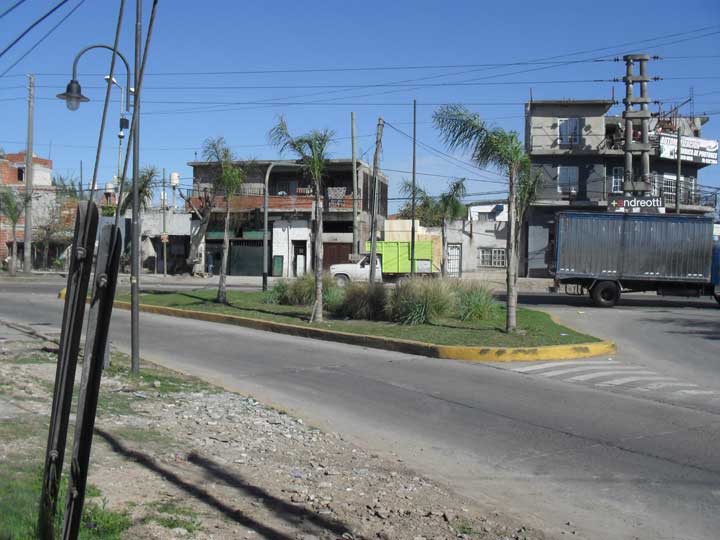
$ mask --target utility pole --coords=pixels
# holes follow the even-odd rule
[[[142,0],[136,0],[135,46],[134,65],[134,85],[136,90],[134,94],[133,157],[132,169],[133,173],[132,228],[131,279],[131,371],[134,375],[139,373],[140,340],[139,333],[139,286],[140,264],[140,246],[139,193],[140,111],[139,80],[141,65],[142,39]]]
[[[165,168],[163,168],[162,187],[162,200],[163,222],[163,234],[161,240],[162,240],[163,254],[163,275],[167,277],[167,242],[168,238],[166,218],[167,220],[167,205],[166,178],[166,173]]]
[[[24,212],[25,216],[24,227],[24,273],[29,274],[32,270],[32,206],[33,184],[33,156],[34,102],[34,75],[30,74],[28,78],[27,143],[25,161],[25,199]]]
[[[676,159],[677,163],[675,193],[675,213],[679,215],[680,209],[681,185],[681,174],[682,170],[681,159],[681,138],[682,131],[680,114],[679,111],[676,115],[676,132],[677,136]]]
[[[358,218],[358,193],[359,195],[358,185],[356,151],[356,140],[355,117],[355,113],[351,111],[351,143],[353,192],[353,244],[352,251],[353,255],[357,255],[360,251],[359,249],[360,237],[358,227],[359,227]]]
[[[410,267],[410,275],[414,277],[415,271],[415,251],[416,229],[415,225],[416,213],[416,125],[416,101],[414,98],[413,103],[413,132],[412,163],[412,172],[411,217],[411,234],[410,257],[411,266]]]
[[[625,122],[625,139],[624,143],[625,163],[625,179],[623,187],[623,192],[628,195],[638,192],[642,194],[650,191],[650,169],[649,154],[650,150],[649,137],[649,126],[650,112],[648,108],[649,102],[647,84],[651,79],[647,74],[647,63],[650,59],[649,55],[639,54],[622,56],[626,66],[626,74],[623,78],[626,88],[626,96],[623,101],[625,108],[623,115]],[[633,171],[633,153],[639,153],[641,158],[641,178],[639,182],[635,181]],[[633,120],[641,120],[641,142],[633,142]],[[636,83],[640,83],[640,96],[636,98],[633,90]],[[639,64],[639,75],[634,74],[634,64],[637,60]],[[640,105],[640,110],[633,109],[635,105]]]
[[[80,169],[79,188],[80,194],[79,194],[81,201],[83,197],[83,162],[84,161],[80,160]]]
[[[382,134],[384,126],[384,121],[381,116],[378,120],[375,151],[373,163],[373,199],[371,225],[371,238],[370,271],[369,280],[372,285],[375,281],[377,245],[377,219],[379,200],[379,180],[378,176],[379,162],[381,147]]]

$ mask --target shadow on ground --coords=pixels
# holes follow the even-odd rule
[[[340,536],[346,533],[352,534],[354,538],[363,539],[340,521],[328,518],[305,508],[282,500],[272,495],[263,489],[247,482],[241,475],[227,470],[217,463],[194,452],[187,457],[189,463],[199,468],[203,474],[211,476],[217,481],[240,492],[244,496],[259,501],[278,518],[294,528],[315,535],[325,532]],[[182,477],[181,472],[161,464],[148,454],[130,448],[111,433],[96,427],[95,432],[117,453],[147,469],[199,501],[213,508],[235,523],[253,530],[267,540],[295,540],[296,536],[278,530],[260,522],[222,500],[217,493],[211,493]]]

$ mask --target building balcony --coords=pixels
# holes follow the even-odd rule
[[[296,194],[272,194],[268,196],[268,211],[273,212],[312,212],[314,208],[315,198],[310,188],[297,188]],[[230,212],[250,212],[256,210],[262,210],[264,205],[263,186],[244,186],[239,190],[239,194],[230,198]],[[353,194],[345,194],[345,188],[327,188],[324,203],[325,212],[351,212],[353,207]],[[225,196],[215,196],[214,206],[217,211],[223,211],[227,208]],[[198,192],[192,194],[191,201],[197,207],[202,206],[202,198]]]

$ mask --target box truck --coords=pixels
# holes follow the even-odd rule
[[[690,215],[560,212],[557,216],[556,247],[554,273],[556,285],[576,286],[579,293],[587,292],[598,307],[612,307],[618,302],[622,292],[655,291],[662,296],[713,296],[720,304],[720,243],[713,240],[713,222],[711,218]]]

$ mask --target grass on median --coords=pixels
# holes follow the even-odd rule
[[[315,327],[345,332],[411,340],[440,345],[522,347],[595,342],[599,339],[575,331],[554,322],[547,313],[518,307],[518,325],[523,331],[514,335],[504,333],[505,308],[501,306],[487,320],[475,321],[463,321],[456,319],[441,319],[432,323],[410,327],[403,325],[379,321],[329,319],[322,323],[313,323]],[[182,292],[146,292],[141,294],[140,301],[144,304],[225,314],[307,326],[311,310],[311,306],[288,306],[267,303],[267,293],[262,292],[228,291],[228,306],[214,302],[216,291],[207,289]],[[128,301],[128,295],[118,295],[118,300]]]
[[[37,518],[41,487],[42,467],[39,458],[28,460],[26,456],[9,456],[0,463],[0,540],[24,540],[37,537]],[[85,500],[79,539],[84,540],[120,540],[122,532],[128,529],[132,523],[128,514],[107,509],[103,502]],[[63,478],[58,499],[58,515],[56,530],[61,529],[61,518],[66,498],[67,479]],[[100,497],[101,493],[95,486],[88,486],[86,493],[87,499]]]

